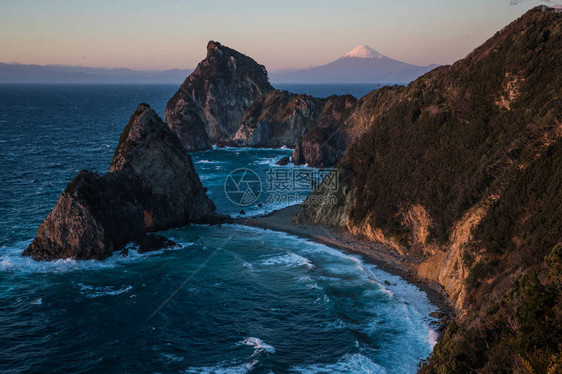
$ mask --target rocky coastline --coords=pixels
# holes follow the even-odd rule
[[[145,104],[140,105],[121,136],[109,172],[103,176],[82,170],[65,190],[24,254],[37,260],[106,258],[132,241],[171,245],[156,237],[145,238],[147,233],[197,222],[218,223],[229,219],[215,213],[215,209],[196,173],[187,151],[210,149],[213,144],[260,147],[294,146],[293,163],[322,167],[337,165],[341,171],[338,191],[319,189],[301,205],[260,217],[233,222],[292,233],[349,251],[363,254],[381,266],[420,286],[451,317],[439,344],[420,372],[517,372],[528,366],[531,373],[562,368],[560,329],[562,262],[562,195],[562,145],[561,64],[562,36],[562,14],[548,7],[536,7],[502,30],[464,59],[429,72],[406,86],[382,87],[357,100],[346,95],[320,99],[275,90],[269,83],[266,69],[252,59],[216,42],[208,42],[207,55],[166,106],[166,124]],[[336,204],[318,203],[312,196],[336,193]]]
[[[433,70],[406,86],[385,87],[372,92],[359,100],[335,136],[347,143],[345,154],[337,164],[341,175],[336,204],[316,203],[335,192],[322,188],[305,202],[296,217],[300,225],[329,227],[372,242],[381,243],[399,256],[409,258],[415,277],[442,285],[459,315],[448,326],[443,338],[420,371],[424,373],[445,372],[506,372],[557,372],[561,369],[560,341],[561,322],[554,317],[561,309],[562,220],[560,163],[562,159],[562,107],[559,99],[562,85],[560,65],[553,65],[550,61],[560,60],[562,47],[562,16],[553,8],[536,7],[504,28],[462,60]],[[312,144],[326,144],[326,135]]]
[[[417,276],[415,269],[422,259],[418,257],[400,255],[395,251],[381,243],[359,238],[346,231],[323,225],[312,225],[298,222],[298,217],[303,205],[293,205],[262,216],[234,219],[232,223],[276,231],[280,231],[322,244],[339,249],[346,253],[362,255],[368,262],[373,263],[386,272],[397,275],[410,283],[415,285],[427,294],[429,301],[439,309],[434,315],[439,319],[439,326],[438,331],[442,332],[450,320],[455,317],[457,312],[454,305],[450,301],[449,296],[440,283]]]

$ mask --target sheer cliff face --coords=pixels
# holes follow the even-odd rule
[[[161,230],[185,225],[191,222],[212,222],[216,220],[215,207],[203,188],[190,159],[176,136],[147,105],[141,104],[133,115],[121,136],[113,158],[109,172],[102,176],[85,170],[79,173],[63,192],[54,208],[38,229],[36,237],[23,254],[38,260],[49,260],[62,258],[85,259],[104,259],[130,242],[142,240],[146,232]]]
[[[389,88],[367,95],[357,104],[344,125],[346,139],[357,137],[338,166],[343,173],[337,205],[305,204],[298,218],[301,222],[326,224],[345,229],[358,236],[382,242],[401,253],[422,260],[413,269],[418,275],[441,283],[463,316],[447,332],[423,371],[432,372],[496,372],[501,366],[507,373],[526,366],[539,373],[542,367],[553,371],[562,358],[559,353],[560,335],[550,333],[562,329],[559,315],[562,305],[562,289],[558,283],[562,276],[562,235],[562,176],[560,167],[562,141],[562,14],[546,7],[537,7],[502,30],[464,59],[451,66],[436,69],[403,88]]]
[[[330,97],[316,125],[296,145],[293,158],[297,164],[307,164],[314,167],[322,167],[333,166],[341,160],[349,147],[359,139],[370,127],[373,122],[398,102],[406,99],[406,88],[402,86],[395,86],[391,87],[384,87],[373,91],[363,97],[358,101],[349,95]]]
[[[210,149],[213,144],[243,147],[297,147],[298,151],[293,157],[301,164],[307,163],[312,166],[331,166],[340,160],[347,147],[364,129],[365,118],[358,117],[346,123],[356,102],[352,96],[333,97],[328,100],[276,90],[269,84],[266,69],[250,58],[216,42],[209,42],[206,57],[186,80],[168,103],[165,112],[166,122],[177,135],[187,151],[196,151]],[[301,139],[314,128],[304,143],[300,144]],[[328,146],[319,147],[320,142],[328,141]]]
[[[294,147],[301,138],[315,125],[326,100],[304,95],[291,94],[285,91],[274,90],[256,100],[248,109],[244,116],[240,127],[236,134],[229,144],[236,146],[267,147]]]
[[[199,63],[195,71],[188,77],[168,103],[165,112],[165,119],[171,128],[178,136],[181,142],[188,151],[193,151],[209,149],[211,145],[227,141],[234,137],[240,126],[244,114],[256,99],[274,89],[269,83],[266,69],[249,57],[216,42],[210,41],[207,47],[207,57]]]
[[[204,221],[206,217],[213,214],[215,206],[207,196],[193,165],[190,157],[181,146],[177,136],[171,132],[155,112],[146,105],[141,104],[122,133],[108,172],[142,180],[143,186],[149,190],[151,194],[143,204],[151,217],[147,226],[150,231],[160,230],[172,227],[182,226],[189,222]]]
[[[313,128],[307,132],[303,138],[296,145],[293,154],[293,163],[298,164],[307,164],[314,167],[326,167],[335,165],[343,156],[347,147],[347,138],[345,128],[346,122],[356,107],[357,99],[350,95],[343,96],[333,96],[328,98]]]

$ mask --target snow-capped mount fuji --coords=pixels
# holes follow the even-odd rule
[[[272,83],[366,83],[389,84],[404,84],[410,82],[439,65],[419,66],[410,64],[393,59],[382,54],[365,45],[359,45],[340,58],[328,64],[307,69],[287,72],[270,74]]]
[[[368,46],[364,45],[360,45],[355,48],[343,56],[343,58],[377,58],[381,59],[386,57]]]

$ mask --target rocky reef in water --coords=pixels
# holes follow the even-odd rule
[[[152,233],[148,238],[145,233],[183,226],[192,222],[203,223],[215,223],[225,218],[215,213],[215,205],[208,197],[193,166],[190,156],[186,153],[178,138],[148,105],[140,104],[121,135],[110,166],[109,172],[101,176],[94,172],[83,170],[67,186],[54,208],[39,227],[35,238],[23,254],[38,260],[50,260],[67,258],[101,260],[112,255],[114,251],[121,250],[131,241],[138,242],[142,247],[154,249],[154,243],[171,244],[163,240],[158,240]]]

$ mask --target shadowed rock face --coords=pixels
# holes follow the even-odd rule
[[[231,139],[237,132],[245,112],[254,100],[273,89],[269,83],[266,69],[251,58],[211,40],[207,47],[207,57],[199,63],[196,69],[185,81],[180,88],[167,104],[165,112],[165,119],[171,128],[178,136],[183,146],[189,151],[194,151],[210,149],[212,144],[220,143]]]
[[[296,165],[303,164],[307,164],[314,167],[326,167],[335,165],[342,157],[346,149],[345,133],[343,129],[345,122],[355,107],[357,99],[350,95],[343,96],[332,96],[328,98],[324,107],[314,127],[309,131],[305,135],[296,145],[293,154],[293,161]]]
[[[306,95],[293,94],[283,91],[274,90],[259,98],[250,106],[245,114],[240,127],[235,136],[228,144],[234,146],[265,147],[294,147],[307,131],[313,128],[326,100]]]
[[[39,227],[35,239],[22,255],[39,260],[50,260],[63,258],[102,260],[132,241],[141,242],[147,232],[183,226],[191,222],[212,223],[220,219],[215,213],[215,206],[208,197],[193,167],[190,156],[186,153],[179,140],[148,105],[142,103],[132,116],[121,136],[108,173],[102,176],[86,170],[81,171],[66,187],[55,207]]]
[[[214,212],[215,206],[207,196],[192,163],[191,158],[182,147],[178,139],[161,120],[156,113],[146,105],[141,105],[133,115],[132,120],[122,134],[110,167],[110,173],[118,173],[142,179],[144,186],[149,190],[151,195],[144,205],[149,211],[152,218],[146,220],[150,231],[185,225],[187,222],[200,221],[205,221],[210,213]]]

